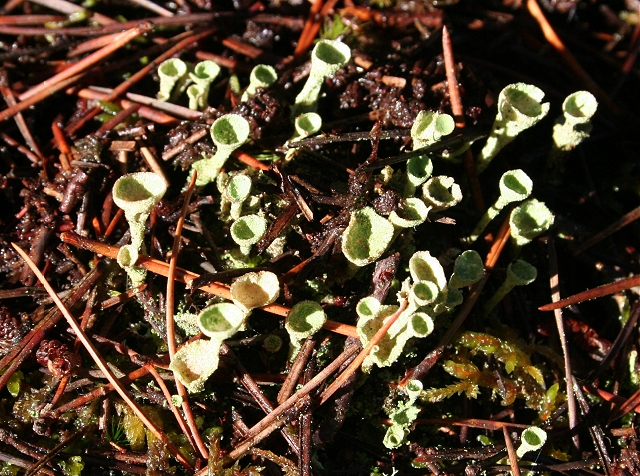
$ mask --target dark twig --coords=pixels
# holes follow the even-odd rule
[[[595,420],[588,403],[585,398],[575,378],[571,377],[574,388],[574,392],[583,417],[586,420],[592,440],[598,454],[599,460],[606,475],[612,474],[611,469],[611,460],[607,446],[605,435],[600,425]]]
[[[464,113],[457,77],[452,45],[447,25],[443,25],[442,32],[442,38],[443,52],[449,95],[454,119],[458,128],[462,129],[466,127],[466,123]],[[463,153],[463,159],[467,176],[476,208],[481,213],[485,212],[485,207],[474,158],[469,148]]]
[[[356,353],[359,347],[358,345],[353,345],[344,350],[340,355],[297,392],[276,408],[268,415],[250,429],[245,436],[246,439],[233,450],[228,456],[226,460],[231,462],[243,456],[252,447],[268,436],[276,429],[286,422],[288,418],[282,418],[285,413],[293,409],[296,404],[305,396],[309,394],[325,382],[327,378],[335,372],[348,358]],[[206,473],[206,469],[198,472],[196,476],[204,476]]]

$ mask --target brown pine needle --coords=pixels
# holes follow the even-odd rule
[[[267,171],[271,168],[266,163],[261,162],[254,157],[247,153],[239,150],[235,150],[232,155],[241,162],[258,170]]]
[[[554,314],[558,335],[563,353],[567,399],[567,403],[569,422],[569,427],[573,432],[576,428],[578,424],[578,417],[576,400],[573,388],[571,384],[573,374],[567,339],[564,327],[564,321],[561,309],[555,309]],[[557,303],[560,299],[560,294],[558,268],[557,257],[553,238],[550,237],[548,241],[549,255],[550,283],[550,287],[552,294],[552,301]],[[580,445],[577,433],[574,433],[572,439],[575,449],[579,451]]]
[[[539,307],[538,310],[543,311],[552,311],[590,300],[617,293],[634,287],[640,285],[640,275],[627,278],[625,278],[615,282],[599,286],[579,293],[564,299],[544,305]]]
[[[1,111],[0,112],[0,122],[12,117],[38,103],[52,95],[56,92],[66,88],[75,84],[84,75],[80,74],[59,82],[54,86],[49,89],[43,90],[25,100],[19,102]]]
[[[59,157],[60,163],[62,170],[70,170],[71,168],[69,161],[71,150],[68,145],[65,137],[63,132],[57,123],[54,121],[52,124],[52,132],[57,146],[60,153]]]
[[[527,8],[539,25],[545,38],[561,57],[564,62],[573,73],[577,80],[600,101],[608,107],[613,112],[617,114],[621,112],[620,107],[612,101],[608,95],[590,76],[582,67],[570,51],[566,47],[549,22],[537,2],[537,0],[527,0]]]
[[[91,67],[103,61],[107,57],[139,36],[151,29],[151,25],[142,25],[142,26],[130,29],[121,33],[109,44],[84,58],[73,65],[36,86],[24,92],[18,97],[21,102],[41,92],[57,86],[60,82],[84,72]]]
[[[131,396],[128,391],[120,381],[113,373],[105,360],[77,323],[71,314],[62,302],[44,276],[33,262],[27,253],[16,244],[12,243],[13,247],[22,258],[39,280],[63,315],[74,332],[96,364],[106,377],[114,388],[145,426],[159,439],[163,442],[174,457],[189,471],[193,471],[193,467],[164,433],[146,414],[138,404]]]
[[[15,121],[25,141],[29,148],[37,157],[41,162],[43,159],[43,154],[39,146],[21,113],[17,113],[14,118]],[[7,106],[13,106],[18,103],[13,92],[13,91],[9,85],[9,81],[6,72],[0,71],[0,93],[3,97]]]
[[[323,0],[314,0],[311,7],[309,14],[299,38],[298,43],[294,52],[294,57],[298,57],[303,54],[310,45],[314,36],[311,33],[314,23],[318,21],[316,18],[322,8]],[[308,39],[311,35],[311,40]]]

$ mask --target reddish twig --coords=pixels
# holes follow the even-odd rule
[[[636,413],[640,414],[640,390],[636,391],[632,396],[626,399],[618,395],[616,395],[589,384],[581,384],[581,388],[585,391],[615,405],[620,409],[625,408],[624,414],[628,413],[628,411],[633,411]],[[632,401],[636,403],[636,405],[631,405]]]
[[[316,18],[322,8],[323,0],[314,0],[305,23],[294,52],[294,57],[298,57],[304,53],[307,50],[311,43],[314,35],[311,35],[312,25],[317,22]],[[311,40],[307,39],[311,36]]]
[[[119,248],[111,245],[107,245],[94,240],[89,239],[70,232],[63,232],[60,237],[63,242],[103,255],[109,258],[116,259]],[[141,267],[149,271],[166,277],[168,274],[168,264],[161,261],[157,260],[141,255],[136,265]],[[354,326],[350,325],[328,320],[323,327],[326,329],[339,334],[352,337],[358,337]],[[228,286],[218,283],[211,283],[198,288],[225,299],[231,299],[230,291]],[[197,274],[177,267],[175,279],[188,285],[195,279],[201,276]],[[290,309],[288,307],[276,303],[260,308],[266,311],[283,317],[287,315]]]
[[[103,61],[107,57],[139,36],[145,33],[151,29],[151,25],[142,25],[119,34],[114,41],[54,76],[34,87],[24,92],[18,97],[20,101],[24,101],[43,91],[47,91],[51,89],[60,90],[60,88],[55,89],[59,83],[84,72],[88,69]]]
[[[124,210],[120,209],[118,209],[118,210],[111,221],[109,223],[104,233],[104,238],[108,238],[113,232],[115,229],[117,225],[123,217],[124,215]]]
[[[195,33],[188,32],[177,35],[167,43],[178,42],[169,49],[157,57],[111,91],[104,99],[108,101],[114,101],[127,91],[131,87],[141,80],[145,78],[154,71],[155,71],[161,62],[186,49],[192,44],[201,39],[213,33],[215,29],[208,29]],[[96,107],[90,111],[81,118],[68,125],[66,129],[69,134],[73,134],[85,125],[89,121],[100,113],[100,108]],[[141,116],[158,123],[166,123],[156,119],[154,111],[149,108],[142,107],[138,112]],[[128,106],[123,104],[123,108]]]
[[[106,395],[114,390],[114,386],[109,383],[99,387],[51,411],[46,415],[56,418],[63,414],[86,404],[98,398]],[[148,368],[143,367],[131,372],[120,379],[123,384],[128,384],[149,374]]]
[[[80,327],[84,330],[86,330],[88,325],[90,316],[92,315],[97,293],[95,286],[91,291],[90,295],[85,304],[85,308],[80,321]],[[66,376],[61,379],[55,394],[50,403],[51,408],[55,407],[62,396],[66,387],[70,380],[71,376]],[[74,353],[77,357],[81,342],[76,337],[74,344]]]
[[[543,311],[551,311],[594,299],[617,293],[634,287],[640,285],[640,275],[622,279],[615,282],[599,286],[576,294],[570,297],[538,307],[538,310]]]
[[[69,161],[69,157],[71,154],[71,150],[67,143],[66,139],[63,132],[55,120],[51,126],[55,142],[60,153],[59,157],[60,163],[62,170],[70,170],[71,168]]]
[[[121,110],[112,118],[104,124],[96,131],[96,135],[100,137],[106,134],[123,122],[126,118],[135,113],[140,109],[141,105],[136,103],[133,103],[126,108]]]
[[[44,339],[46,333],[56,325],[62,317],[61,312],[57,309],[52,309],[47,314],[21,341],[15,348],[0,360],[0,368],[6,368],[0,378],[0,390],[4,387],[12,375],[26,358],[30,355],[31,351]],[[71,293],[65,299],[65,303],[72,305],[76,303],[95,282],[100,276],[103,268],[96,266],[73,288]]]
[[[5,143],[11,147],[13,147],[19,152],[29,159],[32,163],[37,164],[41,162],[41,158],[29,150],[23,145],[18,142],[6,133],[2,132],[0,136]]]
[[[44,157],[37,142],[33,136],[22,114],[18,113],[13,117],[26,143],[32,152],[36,155],[40,162],[44,161]],[[6,72],[3,69],[0,73],[0,91],[8,107],[17,105],[17,101],[12,90],[8,85],[8,80]],[[30,157],[32,161],[34,160]]]
[[[521,474],[517,459],[517,457],[514,446],[507,427],[502,427],[503,434],[511,468],[512,474],[514,476],[520,476]]]
[[[258,160],[254,157],[247,153],[239,150],[235,150],[232,155],[241,162],[258,170],[268,171],[270,167],[266,164]]]

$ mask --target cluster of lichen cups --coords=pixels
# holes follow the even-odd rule
[[[219,361],[219,352],[224,340],[232,336],[244,327],[247,319],[253,309],[265,306],[272,303],[279,297],[280,287],[277,276],[273,273],[268,271],[248,272],[234,281],[230,288],[232,303],[224,302],[211,305],[198,314],[196,318],[197,325],[202,333],[209,338],[196,340],[183,345],[173,357],[169,367],[190,392],[198,392],[202,390],[206,381],[217,368]]]
[[[363,362],[363,370],[368,371],[374,366],[389,366],[398,359],[409,339],[426,337],[432,332],[438,317],[463,303],[462,289],[479,281],[484,275],[484,266],[479,253],[467,249],[455,261],[452,275],[447,281],[442,264],[428,251],[416,251],[409,260],[409,277],[402,283],[397,305],[383,304],[372,296],[363,297],[357,304],[357,335],[364,346],[368,343],[388,318],[400,309],[400,302],[407,301],[405,309]],[[434,176],[431,156],[426,153],[408,160],[405,171],[384,168],[378,177],[385,183],[392,183],[403,199],[398,209],[385,218],[368,205],[354,210],[342,237],[341,251],[354,268],[366,266],[381,258],[400,234],[424,223],[430,213],[440,212],[459,203],[462,198],[461,189],[450,176]],[[279,295],[279,281],[272,272],[247,273],[231,285],[232,303],[215,303],[196,316],[197,327],[208,339],[195,340],[182,346],[172,359],[170,367],[190,392],[199,392],[218,365],[218,355],[223,341],[242,329],[253,309],[273,303]],[[220,218],[230,223],[230,234],[242,255],[248,255],[251,249],[264,235],[269,224],[259,206],[260,199],[251,195],[252,177],[247,173],[220,173],[230,154],[249,140],[249,123],[239,115],[227,114],[217,119],[211,127],[211,136],[216,148],[215,155],[193,163],[199,187],[216,180],[221,195]],[[510,170],[503,175],[499,185],[501,194],[464,242],[470,245],[479,238],[489,223],[509,204],[522,202],[510,215],[511,236],[517,246],[522,246],[550,228],[555,217],[542,202],[528,198],[532,191],[532,180],[521,170]],[[478,156],[477,172],[484,171],[496,154],[521,132],[539,122],[548,113],[549,103],[541,103],[544,93],[534,86],[518,83],[505,87],[498,99],[498,114],[486,144]],[[341,42],[322,40],[313,49],[309,79],[291,107],[295,130],[287,160],[294,156],[295,141],[316,133],[322,126],[322,118],[316,112],[323,80],[344,66],[350,60],[351,50]],[[591,132],[589,120],[595,111],[594,101],[582,92],[565,100],[563,120],[558,120],[554,132],[555,149],[550,156],[555,159],[577,145]],[[182,87],[187,75],[193,83],[187,90],[195,110],[205,107],[209,85],[199,81],[198,76],[215,77],[218,73],[209,64],[189,73],[189,67],[174,61],[161,66],[160,76],[167,79],[158,97],[167,99]],[[289,358],[295,358],[303,341],[322,327],[327,317],[321,305],[312,300],[294,304],[286,319],[285,326],[290,338]],[[391,425],[384,438],[385,447],[396,448],[402,444],[420,410],[415,404],[422,390],[422,382],[412,381],[403,388],[409,398],[390,412]],[[429,111],[420,111],[411,130],[413,150],[426,148],[453,132],[455,122],[450,115]],[[513,286],[529,284],[536,278],[536,268],[521,260],[509,264],[506,281],[483,307],[486,316]],[[242,96],[244,102],[260,87],[267,87],[277,79],[273,67],[261,65],[251,73],[251,83]],[[517,455],[542,446],[546,436],[532,428],[523,432],[523,444]],[[542,442],[536,447],[530,441]]]

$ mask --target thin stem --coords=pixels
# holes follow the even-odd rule
[[[176,352],[175,327],[174,313],[175,303],[175,275],[177,266],[177,262],[181,247],[181,241],[182,231],[188,208],[192,195],[195,189],[196,173],[193,177],[185,194],[184,203],[182,208],[180,217],[177,223],[167,277],[166,312],[167,341],[170,358],[173,358]],[[189,397],[185,387],[174,374],[176,386],[179,395],[182,399],[182,407],[186,417],[192,437],[200,454],[205,460],[208,459],[208,451],[197,427],[192,409],[189,404]]]
[[[561,309],[557,309],[553,310],[564,359],[566,389],[567,395],[567,403],[569,419],[569,427],[572,431],[572,439],[575,450],[579,450],[580,446],[579,436],[574,431],[578,424],[577,406],[572,383],[572,368],[568,345],[564,326],[564,322]],[[552,295],[552,302],[558,302],[560,299],[560,294],[558,268],[557,258],[554,241],[551,236],[548,241],[549,255],[550,281],[550,287]]]
[[[510,437],[508,428],[505,425],[502,429],[506,447],[513,476],[520,476],[521,474],[520,469],[518,465],[517,457],[511,437]]]
[[[443,25],[442,32],[442,37],[443,53],[451,107],[457,127],[461,129],[465,128],[466,124],[456,71],[452,45],[449,33],[447,27]],[[474,156],[468,148],[464,153],[463,158],[466,173],[470,186],[476,209],[481,212],[485,211],[485,206],[479,181]]]

